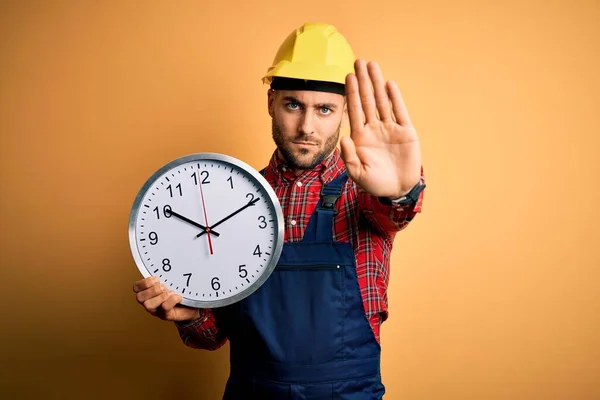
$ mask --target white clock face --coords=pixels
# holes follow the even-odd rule
[[[225,155],[209,153],[201,153],[180,158],[168,164],[155,173],[139,192],[131,212],[129,229],[131,249],[142,276],[158,276],[163,284],[184,297],[183,304],[203,308],[224,306],[240,300],[252,293],[268,278],[278,260],[283,243],[283,225],[281,208],[275,195],[268,183],[253,169],[241,161]]]

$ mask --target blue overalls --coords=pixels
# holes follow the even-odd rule
[[[354,252],[350,243],[333,242],[333,225],[336,201],[340,196],[348,175],[344,173],[322,188],[320,200],[301,241],[285,243],[277,266],[270,277],[256,292],[227,310],[226,324],[230,342],[230,375],[225,389],[224,400],[241,400],[252,399],[269,400],[324,399],[364,400],[381,399],[385,391],[380,377],[380,348],[366,317],[357,278]]]

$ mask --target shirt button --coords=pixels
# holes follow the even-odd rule
[[[296,225],[296,220],[291,220],[290,223],[293,227],[294,226]]]
[[[302,182],[301,181],[297,181],[296,185],[299,187],[303,186],[302,185]]]

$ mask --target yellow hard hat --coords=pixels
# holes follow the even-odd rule
[[[342,91],[347,74],[354,73],[355,55],[347,40],[333,25],[322,23],[306,23],[289,34],[279,47],[272,64],[268,69],[266,74],[262,79],[263,83],[269,84],[273,87],[276,80],[285,82],[286,88],[292,84],[293,88],[301,89],[302,85],[296,87],[300,82],[313,81],[312,90],[320,90],[324,85],[314,86],[314,82],[331,83],[325,86],[326,90],[341,85]],[[304,87],[310,90],[312,87]]]

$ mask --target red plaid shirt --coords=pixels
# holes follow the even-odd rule
[[[337,204],[338,212],[335,217],[334,226],[334,240],[352,243],[355,252],[358,281],[366,314],[378,343],[381,323],[387,319],[387,288],[389,280],[390,258],[395,234],[406,227],[416,214],[421,211],[423,192],[415,206],[403,206],[384,204],[377,198],[366,193],[349,179]],[[345,165],[337,148],[332,155],[315,168],[305,171],[298,176],[278,158],[275,151],[265,172],[265,177],[274,189],[280,201],[283,210],[286,242],[296,242],[302,239],[310,218],[319,200],[322,185],[331,181],[345,171]],[[188,347],[215,350],[227,342],[227,334],[222,330],[210,309],[201,309],[200,318],[190,322],[176,323],[181,338]],[[422,174],[421,181],[425,182]]]

